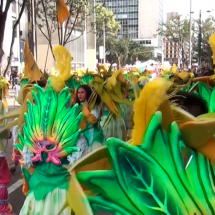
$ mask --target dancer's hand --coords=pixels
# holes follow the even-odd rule
[[[86,99],[84,104],[89,110],[89,106],[87,101]]]

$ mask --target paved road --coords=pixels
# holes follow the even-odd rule
[[[20,167],[18,167],[16,172],[15,173],[11,175],[11,182],[8,186],[9,196],[9,202],[12,206],[13,210],[13,213],[18,214],[24,202],[25,198],[24,194],[22,192],[22,187],[21,172]],[[7,100],[8,101],[9,109],[10,110],[11,110],[18,107],[19,106],[17,102],[15,102],[15,90],[10,89],[9,92],[9,96]],[[9,164],[12,153],[13,145],[12,139],[8,141],[6,157],[8,161]]]
[[[22,192],[22,188],[21,183],[22,183],[21,178],[21,172],[20,167],[18,167],[16,172],[15,173],[11,175],[11,182],[8,187],[9,189],[9,201],[12,206],[13,210],[13,213],[18,214],[23,204],[25,197]],[[7,158],[9,162],[10,160],[12,149],[12,141],[9,141],[7,151]]]

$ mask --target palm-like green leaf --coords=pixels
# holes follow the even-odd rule
[[[199,82],[197,86],[198,86],[198,92],[207,103],[209,108],[210,105],[210,101],[211,91],[207,86],[205,83]]]
[[[214,87],[211,94],[210,101],[210,109],[209,107],[210,112],[215,113],[215,87]]]
[[[77,90],[80,85],[80,82],[76,81],[76,77],[74,76],[73,75],[70,79],[65,82],[65,84],[70,90],[75,91]]]
[[[61,163],[59,159],[68,155],[72,153],[77,150],[75,146],[80,134],[79,125],[82,118],[82,114],[79,114],[80,110],[78,104],[71,108],[70,101],[70,94],[68,88],[63,89],[58,95],[48,84],[46,91],[36,85],[34,87],[34,91],[32,91],[33,103],[27,100],[27,108],[28,112],[24,114],[25,123],[23,126],[23,135],[21,134],[18,135],[19,142],[15,146],[22,154],[23,147],[26,146],[35,156],[32,160],[33,162],[40,161],[42,160],[41,153],[45,151],[48,155],[47,162],[52,162],[57,165]]]
[[[44,139],[48,139],[49,141],[49,138],[52,133],[52,128],[56,113],[57,109],[56,108],[58,104],[57,95],[58,94],[54,91],[52,89],[49,85],[46,89],[45,94],[43,98],[42,111],[42,121],[41,126],[43,133],[43,135]]]
[[[21,79],[20,83],[21,87],[22,87],[28,83],[29,81],[29,79],[28,78],[24,78],[22,79]]]
[[[100,171],[84,172],[78,173],[77,177],[80,183],[86,186],[97,194],[97,196],[89,196],[88,199],[95,211],[104,207],[104,210],[115,211],[121,214],[148,214],[152,215],[167,214],[175,215],[180,214],[186,215],[195,214],[215,214],[215,208],[214,201],[215,197],[213,164],[210,165],[209,160],[201,154],[186,147],[182,136],[176,123],[172,124],[169,133],[165,132],[161,129],[161,113],[157,112],[152,118],[144,137],[143,143],[139,146],[133,146],[115,138],[112,138],[107,141],[107,145],[110,155],[112,170],[108,171]]]
[[[81,79],[81,84],[88,85],[93,81],[93,77],[90,75],[84,75]]]

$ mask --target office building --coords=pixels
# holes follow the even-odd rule
[[[122,37],[129,38],[143,45],[152,49],[154,57],[161,61],[162,61],[163,57],[163,41],[161,36],[157,35],[157,31],[160,23],[162,23],[163,19],[163,0],[117,0],[119,1],[113,0],[105,0],[105,5],[108,9],[112,10],[115,16],[116,21],[119,21],[121,25],[121,28],[118,33],[118,38]],[[98,3],[104,4],[104,0],[96,0],[97,4]]]
[[[138,24],[139,5],[139,1],[141,0],[117,0],[119,1],[113,0],[105,0],[105,4],[104,6],[113,11],[116,21],[120,22],[121,26],[121,28],[118,33],[118,37],[131,38],[131,39],[138,38]],[[96,0],[97,3],[99,3],[103,4],[104,0]]]
[[[178,64],[179,55],[178,44],[177,42],[169,41],[168,40],[164,38],[164,61],[168,61],[175,64]]]

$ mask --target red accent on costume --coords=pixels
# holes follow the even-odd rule
[[[8,191],[6,186],[9,184],[11,179],[10,176],[9,168],[6,160],[5,157],[0,157],[0,214],[4,214],[9,215],[13,214],[11,212],[12,209],[9,203],[8,202]]]

